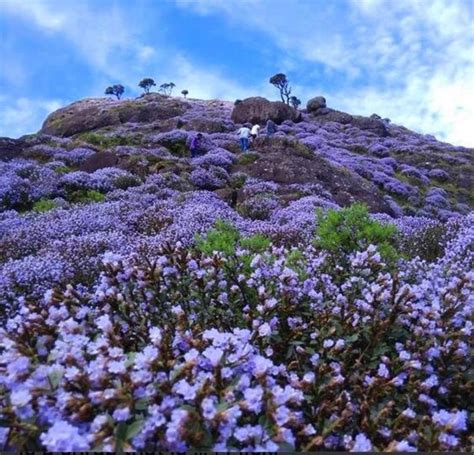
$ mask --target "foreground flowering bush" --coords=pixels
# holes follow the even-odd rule
[[[105,255],[104,270],[95,288],[71,287],[47,292],[43,300],[26,301],[1,330],[0,384],[1,416],[0,443],[4,449],[39,448],[55,451],[82,450],[181,450],[202,448],[218,450],[384,450],[401,451],[468,450],[470,446],[466,406],[469,389],[469,339],[472,335],[473,291],[472,254],[466,247],[473,239],[472,223],[467,223],[447,245],[447,254],[432,264],[417,259],[388,269],[375,247],[348,254],[344,267],[334,267],[331,254],[308,246],[301,250],[270,246],[259,254],[238,247],[236,252],[207,254],[180,246],[163,246],[155,257]]]

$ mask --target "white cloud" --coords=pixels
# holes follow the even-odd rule
[[[379,112],[408,127],[426,133],[433,133],[451,142],[466,145],[474,145],[474,137],[467,126],[474,122],[474,35],[472,2],[459,0],[352,0],[344,4],[344,11],[334,2],[273,0],[266,2],[231,0],[177,0],[177,4],[201,14],[219,14],[243,28],[249,27],[265,33],[279,46],[291,62],[300,61],[307,67],[311,62],[324,65],[323,73],[330,79],[330,74],[344,75],[345,79],[338,91],[311,92],[309,87],[300,87],[299,93],[308,97],[318,94],[326,94],[330,105],[354,113]]]
[[[15,99],[5,96],[0,96],[0,107],[0,136],[17,137],[38,131],[43,121],[49,113],[61,107],[65,103],[61,100],[51,99],[31,99],[23,97]]]

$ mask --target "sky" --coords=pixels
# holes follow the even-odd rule
[[[328,107],[359,115],[377,114],[414,130],[457,145],[474,146],[474,0],[0,0],[0,136],[16,137],[37,131],[48,114],[60,107],[82,98],[103,96],[106,86],[119,83],[125,86],[125,97],[133,98],[140,94],[139,81],[148,76],[158,83],[175,82],[175,96],[187,88],[190,98],[235,100],[257,95],[279,100],[278,91],[268,83],[271,76],[281,72],[287,74],[293,93],[305,103],[312,96],[325,96]]]

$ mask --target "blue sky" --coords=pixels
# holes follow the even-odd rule
[[[278,72],[287,74],[295,94],[304,102],[312,96],[324,95],[330,107],[356,114],[378,114],[420,132],[434,134],[440,139],[460,145],[474,146],[474,0],[0,0],[0,136],[15,137],[38,130],[47,113],[80,98],[102,96],[106,86],[121,82],[126,88],[126,97],[134,97],[140,93],[137,83],[144,77],[153,77],[158,84],[173,81],[176,85],[176,94],[187,88],[190,97],[233,100],[256,95],[277,99],[279,94],[268,82],[269,77]]]

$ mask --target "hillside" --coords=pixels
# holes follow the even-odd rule
[[[339,450],[422,451],[467,450],[470,445],[465,398],[469,392],[469,348],[474,300],[474,216],[474,150],[441,142],[431,136],[419,134],[377,116],[365,117],[330,109],[322,97],[313,98],[301,112],[281,103],[253,97],[236,103],[175,98],[152,93],[133,100],[85,99],[50,113],[39,132],[19,139],[0,138],[0,385],[0,402],[5,404],[0,425],[0,449],[45,448],[50,451],[193,450],[289,451]],[[262,124],[262,131],[247,153],[241,153],[236,131],[247,121]],[[190,157],[189,145],[199,131],[203,136],[201,157]],[[266,138],[264,126],[270,117],[278,126],[275,134]]]

